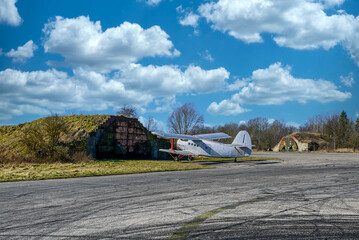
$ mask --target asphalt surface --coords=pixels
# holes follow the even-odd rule
[[[96,177],[22,182],[0,183],[0,239],[359,239],[359,154],[254,153],[254,156],[278,157],[283,161],[269,161],[226,163],[211,164],[217,169]]]

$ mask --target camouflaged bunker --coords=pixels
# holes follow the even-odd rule
[[[120,159],[168,159],[168,155],[157,150],[161,148],[170,148],[170,143],[164,139],[160,139],[153,135],[135,118],[129,118],[122,116],[109,116],[109,118],[99,127],[88,135],[87,142],[87,153],[93,157],[99,159],[109,158]]]
[[[110,159],[169,159],[169,154],[157,151],[161,148],[170,148],[170,142],[165,139],[159,139],[149,131],[135,118],[130,118],[120,115],[82,115],[58,116],[66,126],[67,132],[61,135],[59,144],[61,151],[76,152],[83,152],[91,156],[96,159],[102,159],[106,158]],[[6,151],[6,156],[15,156],[22,159],[28,159],[30,153],[26,149],[25,144],[20,144],[23,140],[24,135],[29,128],[34,133],[34,129],[41,128],[49,117],[46,117],[29,122],[21,124],[9,126],[0,126],[0,152],[5,153]],[[35,147],[40,149],[33,149],[37,152],[41,152],[41,146],[36,145]]]
[[[279,152],[280,151],[292,151],[305,152],[321,150],[329,148],[328,147],[328,142],[320,138],[320,134],[312,133],[301,132],[298,132],[291,134],[282,138],[278,144],[274,147],[273,151]]]

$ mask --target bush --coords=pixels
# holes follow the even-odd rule
[[[65,121],[57,115],[45,118],[41,124],[30,126],[23,130],[23,134],[21,138],[21,142],[25,145],[26,153],[41,159],[46,159],[51,162],[66,161],[70,160],[69,150],[69,146],[65,142],[60,139],[68,133],[68,127]]]

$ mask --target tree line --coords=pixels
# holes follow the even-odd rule
[[[346,112],[343,110],[341,114],[323,115],[317,115],[307,120],[305,124],[298,129],[302,132],[311,132],[320,134],[321,138],[329,142],[331,149],[344,148],[353,148],[354,150],[359,148],[359,118],[357,118],[355,122],[348,118]]]
[[[308,119],[305,124],[298,128],[290,126],[279,120],[271,121],[266,118],[259,117],[251,119],[246,122],[241,124],[232,122],[223,125],[211,126],[204,125],[204,117],[195,107],[193,103],[186,103],[174,110],[169,117],[167,121],[167,126],[170,132],[181,134],[199,134],[219,132],[223,132],[233,137],[241,130],[246,130],[250,135],[253,143],[258,150],[271,150],[283,137],[295,132],[307,132],[319,134],[321,138],[328,142],[328,148],[332,150],[340,148],[348,148],[359,149],[359,117],[355,122],[348,118],[347,114],[344,110],[339,114],[316,115]],[[118,113],[130,117],[137,117],[136,108],[129,105],[124,105]],[[153,118],[145,119],[145,127],[151,131],[155,131],[157,127]],[[231,143],[232,139],[224,139],[223,143]]]
[[[328,148],[334,150],[338,148],[353,148],[354,150],[359,148],[359,118],[354,122],[348,118],[344,110],[341,114],[323,115],[318,115],[308,119],[304,125],[297,128],[286,124],[282,121],[276,120],[271,122],[266,118],[258,117],[241,124],[231,122],[223,125],[213,126],[208,126],[204,125],[204,117],[195,108],[193,103],[186,103],[173,111],[167,122],[168,128],[172,133],[187,134],[199,134],[219,132],[223,132],[233,137],[241,130],[246,130],[250,135],[254,144],[258,150],[271,150],[283,137],[295,132],[308,132],[320,134],[320,137],[329,143]],[[232,139],[225,139],[223,143],[231,143]]]
[[[284,122],[276,120],[271,123],[267,118],[256,117],[258,118],[251,119],[246,122],[241,124],[233,123],[233,122],[222,125],[212,127],[204,126],[199,126],[195,129],[196,134],[210,133],[219,132],[223,132],[233,137],[235,137],[240,130],[246,130],[250,134],[252,142],[256,149],[261,150],[272,150],[276,144],[280,141],[282,137],[290,134],[298,130],[292,126],[287,126]],[[222,141],[225,143],[232,143],[233,139],[226,139]]]

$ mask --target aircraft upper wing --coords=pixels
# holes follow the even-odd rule
[[[232,138],[232,137],[224,133],[208,133],[210,134],[206,134],[194,135],[194,136],[200,139],[207,140],[212,140],[221,139]]]
[[[176,134],[160,132],[152,132],[152,134],[160,136],[165,138],[172,139],[179,139],[198,140],[212,140],[219,139],[232,138],[232,137],[224,133],[212,133],[208,134],[192,135],[180,134]]]
[[[152,132],[152,134],[160,136],[165,138],[172,139],[183,139],[194,140],[198,140],[200,139],[196,137],[191,135],[180,134],[176,134],[161,132]]]

